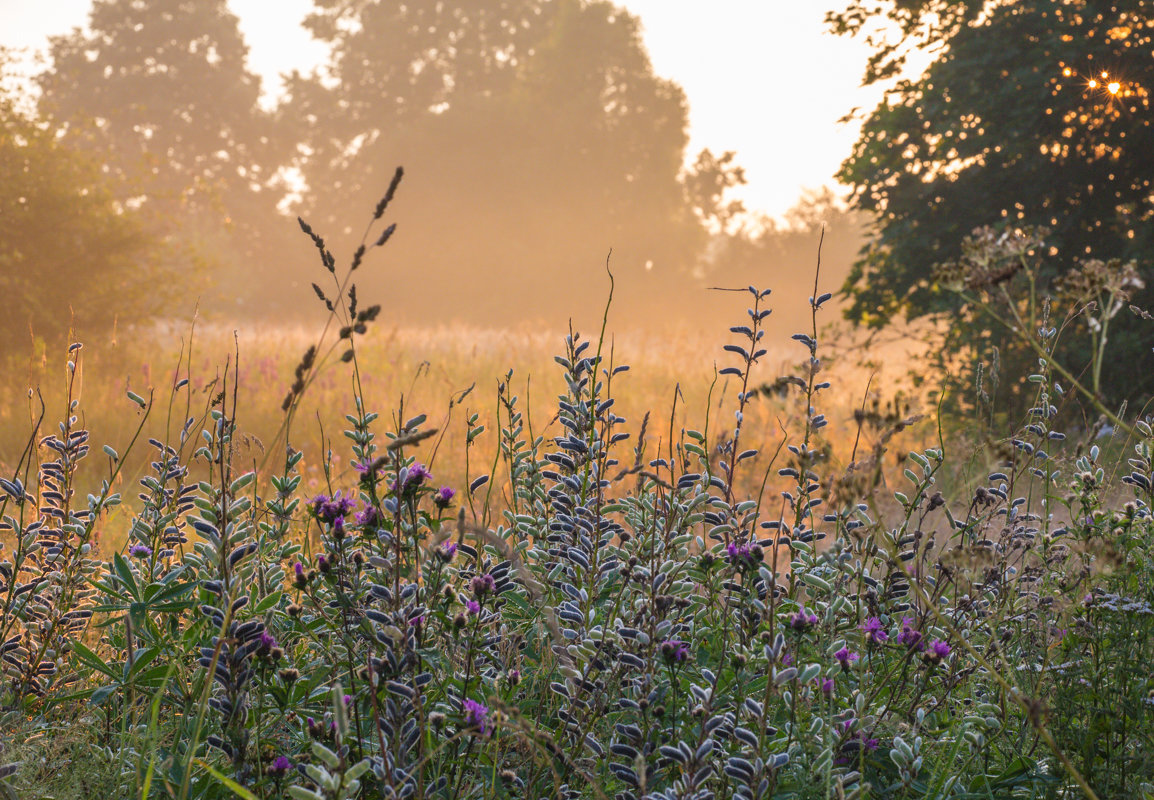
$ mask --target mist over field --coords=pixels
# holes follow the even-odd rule
[[[606,800],[1042,800],[1154,798],[1154,186],[1154,23],[1149,0],[830,0],[825,4],[576,0],[293,0],[282,5],[220,0],[0,1],[0,674],[0,797],[244,800]],[[768,176],[814,176],[788,208],[757,207]],[[754,119],[767,143],[732,149],[721,119]],[[841,103],[846,70],[860,87],[832,121],[808,118],[807,109]],[[288,71],[274,81],[265,61],[271,45]]]

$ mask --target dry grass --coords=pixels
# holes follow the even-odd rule
[[[497,387],[513,369],[511,384],[530,431],[547,438],[556,431],[552,418],[562,380],[553,356],[561,352],[566,331],[526,326],[502,330],[460,327],[409,328],[380,326],[359,340],[357,358],[366,406],[381,413],[383,425],[395,426],[399,408],[406,418],[424,412],[443,435],[424,446],[437,482],[457,488],[490,471],[497,449]],[[216,391],[236,380],[243,461],[261,465],[283,421],[281,405],[302,352],[316,342],[317,330],[294,326],[234,332],[219,326],[203,325],[188,331],[162,325],[131,338],[86,344],[80,359],[80,418],[96,447],[107,443],[120,450],[129,440],[140,417],[126,391],[156,400],[145,430],[147,436],[173,441],[186,411],[199,417]],[[725,331],[678,329],[667,331],[631,331],[606,337],[605,350],[614,363],[632,367],[614,379],[615,408],[635,434],[648,411],[647,457],[667,454],[671,434],[678,441],[683,429],[708,430],[712,443],[733,423],[732,399],[737,389],[714,373],[733,359],[720,348],[731,338]],[[345,415],[354,409],[352,372],[333,356],[309,388],[290,433],[291,445],[305,452],[306,492],[354,486],[357,478],[349,462]],[[42,353],[35,358],[9,362],[9,380],[0,389],[0,474],[9,474],[26,444],[42,396],[49,426],[64,416],[65,361],[62,354]],[[822,376],[841,390],[824,396],[821,410],[832,422],[824,432],[833,452],[849,455],[858,431],[854,416],[870,388],[871,401],[892,397],[902,366],[881,374],[846,361],[830,362]],[[756,496],[784,430],[798,430],[805,410],[801,393],[795,387],[786,394],[759,395],[745,419],[761,455],[745,463],[740,488]],[[801,374],[799,363],[806,352],[783,331],[770,332],[767,355],[755,369],[754,385],[770,385],[780,376]],[[123,472],[121,491],[129,502],[107,521],[103,538],[106,547],[121,545],[135,493],[134,484],[146,467],[142,448]],[[466,419],[475,412],[486,429],[466,458]],[[179,392],[170,407],[174,382],[188,374],[191,392]],[[597,334],[592,325],[577,331],[587,337]],[[870,431],[865,430],[859,450],[869,446]],[[473,387],[459,404],[450,403]]]

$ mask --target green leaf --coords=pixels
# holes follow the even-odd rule
[[[127,588],[130,595],[133,599],[140,600],[139,588],[130,567],[128,563],[120,553],[115,553],[113,557],[113,566],[116,573],[123,585]]]
[[[126,672],[125,678],[137,675],[154,660],[158,656],[160,652],[159,648],[153,647],[149,647],[137,652],[135,660],[132,664],[131,669]]]
[[[77,640],[72,643],[73,650],[81,662],[87,666],[100,672],[111,678],[118,679],[117,671],[107,664],[97,655],[79,640]]]
[[[119,687],[115,685],[105,685],[96,689],[91,693],[90,702],[94,705],[98,706],[103,704],[103,702],[115,693]]]
[[[209,764],[201,759],[196,759],[196,763],[206,770],[213,777],[236,795],[244,800],[260,800],[255,794],[219,772]]]
[[[312,746],[312,751],[315,756],[331,769],[338,769],[340,766],[340,759],[338,755],[319,742],[314,742]]]
[[[256,605],[254,610],[256,614],[260,614],[268,610],[277,606],[283,596],[282,592],[277,591],[272,593],[264,598]]]

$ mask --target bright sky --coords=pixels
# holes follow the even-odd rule
[[[749,181],[738,195],[750,209],[778,216],[795,203],[804,189],[835,184],[832,176],[856,139],[857,125],[837,122],[854,107],[873,108],[880,92],[858,88],[868,53],[862,42],[833,36],[823,32],[823,14],[836,0],[617,0],[642,20],[645,40],[657,73],[682,85],[690,104],[690,158],[705,146],[718,153],[734,149]],[[249,45],[252,69],[265,77],[266,91],[275,91],[280,73],[296,68],[306,71],[324,58],[324,51],[298,24],[312,6],[311,0],[229,0]],[[90,0],[0,0],[0,45],[37,49],[46,45],[46,37],[86,24]]]

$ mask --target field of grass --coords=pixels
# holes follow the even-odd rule
[[[1019,378],[1034,402],[1028,415],[1002,432],[901,397],[902,356],[877,371],[830,358],[819,327],[828,295],[809,299],[809,332],[773,328],[768,290],[734,292],[735,318],[729,332],[614,334],[595,317],[580,333],[396,328],[337,296],[326,340],[310,329],[145,331],[7,365],[11,380],[0,397],[0,659],[0,792],[15,797],[250,798],[648,798],[1098,798],[1154,796],[1154,541],[1151,419],[1119,418],[1087,395],[1114,432],[1066,428],[1070,408],[1046,328],[1038,334],[1038,372]]]
[[[244,331],[203,323],[192,327],[159,326],[125,337],[85,344],[76,359],[80,422],[97,443],[118,447],[131,439],[144,412],[125,396],[127,391],[155,400],[142,434],[164,440],[185,420],[185,413],[203,414],[215,390],[235,380],[237,393],[238,460],[256,467],[270,462],[266,441],[283,447],[283,401],[303,352],[317,341],[319,329],[299,326]],[[366,335],[357,354],[364,406],[387,416],[402,408],[427,415],[438,432],[429,465],[448,485],[468,485],[465,438],[470,415],[490,433],[476,438],[470,456],[473,477],[487,470],[497,452],[498,385],[508,382],[524,410],[527,425],[543,436],[556,431],[556,398],[565,386],[555,358],[568,332],[526,327],[505,330],[446,327],[419,329],[382,326]],[[649,412],[648,446],[664,448],[684,430],[731,424],[726,400],[734,393],[732,376],[716,376],[730,335],[724,330],[690,330],[685,325],[666,331],[609,332],[606,358],[631,367],[616,384],[617,412],[636,427]],[[315,493],[331,482],[340,487],[357,481],[341,436],[357,388],[350,370],[333,357],[309,388],[290,433],[291,445],[303,452],[304,489]],[[65,415],[69,353],[42,350],[36,357],[9,358],[9,381],[0,388],[0,475],[12,472],[42,405],[48,420]],[[901,367],[875,371],[847,362],[833,365],[832,374],[846,390],[830,400],[828,415],[846,424],[863,405],[891,404],[903,377]],[[795,395],[781,388],[758,397],[747,412],[749,430],[763,443],[778,443],[803,410]],[[770,386],[781,377],[800,373],[799,347],[776,330],[778,340],[751,373],[751,387]],[[125,508],[105,523],[101,547],[122,547],[130,515]],[[117,487],[135,483],[148,467],[150,453],[126,456]],[[743,492],[759,491],[758,465],[768,464],[768,453],[749,463]],[[923,424],[915,440],[906,434],[906,447],[936,434]],[[80,489],[93,492],[101,475],[82,476]],[[847,424],[836,435],[857,436],[857,425]],[[830,442],[832,451],[850,450],[851,441]],[[890,386],[890,396],[884,398],[878,386]],[[174,386],[187,377],[188,385],[174,392]],[[871,428],[863,430],[868,445]]]

